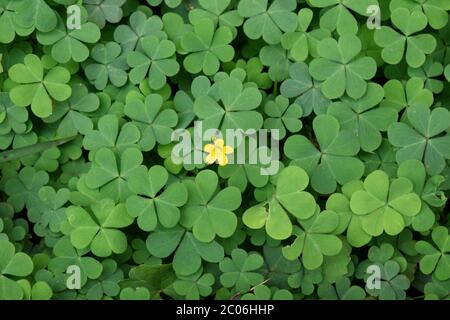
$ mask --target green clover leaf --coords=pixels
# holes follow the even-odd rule
[[[175,291],[189,300],[199,300],[200,297],[204,297],[209,296],[212,292],[212,286],[214,285],[215,279],[213,275],[209,273],[202,274],[202,270],[201,269],[193,275],[186,277],[180,277],[180,279],[174,282],[173,286]]]
[[[342,241],[336,236],[331,234],[338,226],[339,222],[339,218],[337,214],[331,211],[324,211],[320,213],[317,209],[316,213],[311,217],[307,219],[298,219],[300,226],[294,226],[292,234],[295,236],[295,240],[289,245],[283,247],[282,251],[284,256],[290,260],[294,260],[300,257],[305,268],[309,270],[314,270],[322,265],[324,256],[332,256],[338,254],[342,247]]]
[[[434,273],[437,279],[443,281],[450,279],[450,239],[448,229],[443,226],[439,226],[434,228],[431,234],[432,239],[435,245],[434,246],[428,242],[420,240],[416,244],[416,250],[423,255],[420,261],[420,269],[423,273],[428,274]]]
[[[89,300],[101,300],[104,296],[113,297],[118,295],[120,291],[120,287],[118,282],[124,278],[123,271],[117,267],[117,263],[111,259],[107,259],[102,262],[103,270],[101,275],[97,279],[93,280],[88,280],[87,284],[82,288],[81,292],[86,293],[86,298]]]
[[[131,100],[125,105],[124,110],[125,115],[132,119],[134,124],[138,127],[141,133],[141,137],[139,144],[143,151],[148,151],[153,149],[156,143],[164,145],[171,143],[172,128],[176,126],[178,121],[177,113],[171,108],[162,109],[163,103],[163,97],[157,94],[150,94],[142,101],[135,99]]]
[[[217,192],[218,180],[216,173],[210,170],[203,170],[195,176],[195,180],[187,180],[183,182],[188,191],[188,202],[182,207],[180,224],[186,228],[192,229],[193,235],[199,240],[203,242],[211,242],[217,235],[223,238],[228,238],[235,232],[237,225],[237,218],[233,211],[238,208],[241,203],[241,194],[238,188],[232,186],[223,189]]]
[[[26,133],[27,129],[28,112],[25,108],[16,106],[11,100],[8,93],[2,92],[0,95],[0,149],[5,149],[9,147],[16,139],[19,135]]]
[[[450,280],[442,281],[437,280],[434,276],[432,282],[430,282],[426,283],[424,288],[425,296],[425,300],[448,300],[450,296]]]
[[[368,15],[367,9],[369,6],[378,4],[376,0],[307,0],[312,6],[322,8],[328,8],[320,19],[320,27],[332,31],[336,30],[341,35],[348,33],[356,34],[358,30],[358,25],[356,20],[352,13],[349,10],[364,16]]]
[[[140,300],[138,301],[146,300],[150,300],[150,293],[147,288],[143,287],[138,287],[134,289],[135,288],[126,287],[121,290],[120,295],[120,300]]]
[[[359,179],[362,175],[364,171],[364,165],[359,159],[354,157],[359,151],[359,144],[357,138],[351,131],[345,130],[341,130],[338,120],[332,116],[328,115],[319,115],[313,119],[313,129],[320,149],[318,150],[314,144],[304,136],[300,135],[295,135],[288,138],[284,146],[284,150],[285,154],[288,158],[293,160],[291,163],[299,166],[306,170],[311,177],[311,185],[318,193],[328,194],[334,192],[338,183],[342,185],[352,180]]]
[[[320,284],[318,288],[318,294],[322,299],[327,300],[363,300],[366,295],[365,290],[358,286],[351,286],[350,279],[345,277],[341,277],[336,282],[335,286],[327,282]]]
[[[247,18],[244,24],[244,32],[249,38],[254,40],[262,37],[267,44],[275,44],[279,43],[283,32],[293,32],[297,27],[297,19],[296,14],[292,12],[296,9],[297,5],[296,1],[292,0],[274,0],[268,8],[268,0],[241,0],[238,5],[238,12],[240,16]]]
[[[350,206],[353,213],[362,216],[362,227],[364,231],[373,236],[378,236],[385,232],[390,235],[397,235],[405,228],[405,220],[404,216],[409,217],[415,216],[420,212],[421,206],[421,202],[420,198],[413,190],[413,185],[409,179],[403,177],[395,179],[390,182],[387,174],[381,170],[377,170],[368,175],[364,182],[364,190],[359,190],[352,194],[350,202]]]
[[[0,29],[3,31],[0,35],[0,43],[8,43],[12,42],[17,34],[23,36],[25,36],[33,32],[33,27],[20,26],[16,24],[15,19],[25,8],[24,5],[25,1],[7,0],[0,0]],[[46,27],[45,24],[40,25],[40,27],[45,29],[51,26],[52,22],[50,20],[50,24]]]
[[[57,23],[57,16],[54,10],[47,4],[45,0],[31,0],[29,1],[18,1],[17,7],[13,6],[12,5],[12,9],[16,11],[13,22],[22,29],[27,29],[32,31],[36,29],[41,32],[48,32],[52,30],[56,27]],[[24,34],[21,34],[18,32],[19,36]]]
[[[177,224],[180,218],[180,212],[179,207],[183,206],[187,200],[187,192],[185,186],[180,182],[176,182],[169,185],[162,192],[162,188],[168,183],[168,175],[167,171],[164,167],[156,165],[151,167],[148,171],[143,165],[132,172],[128,179],[128,185],[131,191],[136,194],[129,197],[126,202],[127,209],[130,215],[137,218],[138,226],[145,231],[151,231],[155,229],[157,225],[157,221],[166,228],[172,228]]]
[[[140,11],[133,12],[129,19],[129,25],[121,25],[116,28],[114,32],[114,40],[121,45],[123,51],[126,52],[134,51],[136,49],[141,50],[143,39],[151,35],[161,39],[165,38],[166,36],[162,30],[163,26],[162,20],[157,16],[146,17],[146,14]]]
[[[431,27],[435,29],[440,29],[446,26],[448,19],[448,14],[446,11],[450,10],[450,5],[447,1],[433,0],[415,0],[411,1],[405,0],[392,0],[389,7],[391,11],[393,11],[399,8],[406,8],[412,11],[421,11],[427,16],[428,22]]]
[[[194,105],[194,112],[202,121],[203,129],[217,128],[225,132],[226,129],[240,129],[244,131],[251,129],[260,129],[263,123],[263,119],[260,113],[254,110],[261,104],[262,96],[258,89],[254,87],[245,87],[240,80],[233,78],[228,78],[217,83],[218,91],[218,97],[214,98],[209,95],[202,95],[196,98]]]
[[[96,279],[101,275],[103,268],[102,264],[93,257],[85,256],[86,250],[79,250],[75,248],[67,236],[58,240],[53,248],[53,252],[55,257],[50,260],[48,268],[51,271],[61,273],[66,272],[68,267],[72,265],[78,266],[80,268],[81,284],[84,285],[88,279]]]
[[[130,52],[127,57],[127,63],[132,69],[129,76],[132,83],[140,83],[148,74],[148,80],[150,87],[155,90],[161,89],[166,84],[167,76],[171,77],[177,74],[179,70],[179,64],[172,58],[176,50],[174,43],[169,40],[160,40],[154,36],[146,36],[140,41],[143,52],[137,51]]]
[[[213,22],[208,19],[202,19],[194,25],[194,30],[186,33],[181,40],[181,45],[184,51],[188,53],[183,62],[183,66],[189,73],[196,74],[202,71],[207,75],[213,75],[220,69],[220,62],[227,62],[231,61],[235,53],[233,47],[229,44],[233,38],[232,30],[224,25],[216,29]]]
[[[93,93],[88,93],[88,89],[82,84],[79,83],[71,85],[72,91],[71,97],[66,101],[57,103],[53,115],[43,119],[44,122],[49,123],[59,122],[57,132],[60,137],[68,137],[76,135],[78,133],[87,134],[93,130],[93,123],[88,113],[92,113],[98,109],[100,102],[98,96]]]
[[[309,178],[307,174],[302,168],[291,166],[282,170],[277,179],[277,185],[275,193],[270,199],[248,209],[244,212],[243,219],[244,224],[253,229],[259,229],[265,226],[266,233],[274,239],[279,240],[287,239],[291,235],[293,228],[288,213],[299,219],[308,219],[313,215],[316,209],[316,202],[314,198],[310,193],[303,191],[307,186],[309,182]]]
[[[403,162],[398,169],[398,176],[408,178],[414,185],[414,192],[422,197],[422,205],[421,210],[417,216],[412,217],[412,225],[413,229],[422,232],[430,230],[433,226],[435,222],[435,215],[430,207],[441,207],[446,201],[445,194],[440,190],[440,186],[445,179],[441,176],[434,176],[428,179],[427,176],[425,166],[419,161],[415,159],[411,159]]]
[[[66,220],[66,207],[63,207],[69,199],[70,195],[70,191],[66,188],[62,188],[56,191],[51,186],[45,186],[40,189],[38,194],[41,201],[44,202],[47,207],[42,213],[41,219],[37,223],[35,226],[35,232],[39,234],[41,233],[36,229],[42,229],[39,231],[44,231],[47,228],[52,232],[56,233],[61,231],[61,226]]]
[[[244,69],[246,73],[247,79],[248,82],[252,82],[257,84],[258,88],[263,89],[267,89],[272,87],[272,82],[267,72],[263,72],[264,66],[261,61],[258,57],[254,57],[246,61],[241,59],[237,61],[234,67]],[[230,62],[229,64],[231,65],[234,63]]]
[[[29,216],[35,216],[35,214],[40,213],[45,207],[40,200],[38,195],[40,188],[47,184],[49,181],[49,176],[47,172],[36,170],[32,167],[27,166],[20,170],[19,174],[15,177],[8,180],[5,185],[5,191],[8,196],[8,201],[14,208],[16,212],[22,211],[25,206],[27,207]]]
[[[274,287],[272,289],[264,285],[258,285],[252,289],[252,293],[247,293],[241,296],[241,300],[293,300],[294,298],[291,292],[285,289],[278,289]]]
[[[374,264],[379,266],[381,270],[381,289],[366,289],[368,293],[373,296],[377,297],[381,300],[404,300],[406,296],[405,292],[410,286],[410,282],[408,278],[403,274],[399,274],[400,270],[400,265],[396,262],[391,260],[386,262],[382,265],[379,263]]]
[[[305,61],[309,55],[317,58],[317,46],[318,42],[330,36],[329,30],[317,29],[311,31],[307,31],[309,28],[313,19],[313,11],[308,8],[303,8],[298,13],[298,26],[296,31],[283,34],[281,41],[283,48],[288,49],[290,54],[294,61]]]
[[[24,107],[30,105],[34,114],[39,117],[44,118],[52,114],[53,110],[53,104],[52,99],[59,101],[63,101],[70,97],[72,92],[70,86],[66,84],[70,79],[70,73],[64,68],[59,66],[51,68],[48,72],[44,72],[44,67],[42,62],[39,57],[33,54],[29,54],[25,56],[23,64],[16,64],[9,69],[8,75],[17,85],[12,88],[10,92],[10,98],[16,105]]]
[[[86,9],[89,15],[89,20],[93,22],[103,29],[107,23],[105,22],[115,23],[119,22],[122,17],[123,12],[121,7],[125,4],[126,0],[84,0],[83,5]]]
[[[95,154],[93,164],[86,175],[86,184],[89,188],[94,189],[100,188],[100,193],[104,196],[117,200],[124,201],[132,194],[130,190],[128,181],[133,172],[139,169],[143,159],[142,153],[136,148],[130,148],[126,149],[119,155],[115,155],[114,152],[107,148],[100,148]]]
[[[271,155],[269,148],[262,146],[257,148],[257,140],[251,137],[247,139],[243,139],[242,144],[245,144],[245,164],[233,164],[230,163],[225,166],[218,166],[218,172],[219,176],[228,180],[228,186],[234,186],[239,188],[243,192],[246,190],[249,184],[259,188],[265,186],[269,180],[267,173],[272,164],[263,163],[259,160],[253,161],[251,160],[253,155],[264,153],[263,154]],[[240,150],[241,144],[235,149]],[[236,163],[238,156],[233,158]]]
[[[422,106],[408,108],[406,114],[411,125],[401,122],[392,124],[388,130],[388,137],[392,145],[399,148],[396,154],[396,158],[399,163],[409,159],[417,159],[423,161],[428,173],[432,175],[439,174],[444,168],[446,163],[446,159],[450,159],[450,134],[442,135],[450,126],[450,112],[446,109],[439,107],[432,110]]]
[[[13,244],[9,241],[0,239],[0,252],[2,252],[0,259],[0,299],[5,300],[20,300],[23,296],[23,292],[19,284],[15,281],[9,278],[8,276],[19,277],[24,277],[30,274],[33,270],[33,262],[29,256],[22,252],[17,252]]]
[[[309,73],[308,67],[305,63],[299,62],[290,66],[289,73],[289,78],[283,82],[280,89],[283,96],[290,98],[296,98],[295,102],[302,107],[304,116],[310,115],[313,110],[317,115],[325,113],[330,102],[323,94],[321,88],[321,82],[312,79]]]
[[[72,206],[67,209],[68,220],[73,229],[70,234],[70,240],[74,247],[78,249],[90,248],[93,254],[99,257],[107,257],[114,253],[119,254],[125,252],[127,245],[127,240],[125,234],[118,229],[129,225],[135,220],[129,216],[123,203],[116,205],[113,200],[104,198],[100,201],[90,206],[92,214],[80,207]]]
[[[164,258],[168,257],[174,253],[172,265],[176,273],[183,276],[188,276],[193,274],[201,268],[202,260],[213,263],[218,263],[224,259],[224,250],[222,246],[215,241],[207,242],[209,243],[201,242],[192,234],[179,226],[170,229],[160,228],[149,234],[146,243],[148,249],[151,254],[157,257]]]
[[[428,57],[423,65],[419,68],[414,68],[408,67],[408,75],[411,77],[417,77],[423,80],[425,84],[425,88],[436,94],[441,93],[444,88],[444,84],[440,79],[435,79],[443,74],[444,70],[442,64],[438,62],[434,62],[431,58]]]
[[[338,41],[331,38],[324,39],[319,42],[317,49],[320,57],[313,60],[310,65],[309,70],[312,76],[317,80],[324,81],[321,87],[322,92],[327,98],[332,99],[339,98],[346,92],[351,98],[356,99],[361,98],[365,93],[367,89],[367,81],[375,76],[377,66],[375,60],[370,57],[357,57],[362,48],[361,42],[357,36],[352,34],[343,34]]]
[[[380,103],[384,96],[384,90],[380,85],[373,83],[369,83],[366,94],[358,100],[354,100],[349,98],[342,98],[342,102],[336,102],[331,104],[328,109],[327,113],[335,117],[340,123],[343,129],[352,131],[359,141],[361,149],[368,152],[376,150],[381,145],[382,139],[381,131],[387,131],[388,127],[397,120],[397,111],[391,107],[382,107],[374,108]]]
[[[109,82],[115,86],[120,87],[124,86],[126,84],[128,77],[126,71],[128,67],[125,56],[120,54],[122,50],[120,45],[114,42],[108,42],[105,44],[98,44],[92,49],[91,54],[92,59],[89,64],[86,65],[85,70],[86,76],[91,83],[93,85],[99,90],[103,90]]]
[[[231,258],[226,257],[225,259],[221,261],[219,265],[220,269],[223,273],[220,277],[220,281],[223,286],[227,288],[233,288],[238,292],[244,293],[248,291],[252,286],[256,286],[264,281],[263,275],[256,272],[254,272],[261,268],[264,262],[260,254],[254,253],[248,253],[242,249],[234,249],[231,253]]]
[[[450,65],[446,65],[448,66],[446,67],[444,73],[446,78],[449,83],[450,81]]]
[[[102,148],[106,147],[118,152],[121,153],[126,149],[135,146],[139,140],[141,136],[139,129],[132,123],[126,123],[120,126],[117,116],[110,114],[100,118],[97,124],[97,130],[92,130],[87,132],[83,140],[83,147],[89,150],[96,151]]]
[[[100,30],[94,23],[85,21],[81,24],[80,29],[68,30],[61,17],[58,16],[58,26],[50,32],[45,33],[39,32],[37,34],[37,38],[40,44],[52,47],[51,53],[53,58],[60,63],[68,63],[71,59],[76,62],[81,62],[86,60],[89,56],[89,48],[84,43],[94,44],[100,39]]]
[[[405,86],[402,82],[395,80],[390,80],[384,85],[385,99],[381,103],[381,107],[392,107],[399,111],[406,107],[419,106],[430,107],[433,103],[434,99],[433,94],[429,89],[424,88],[424,82],[420,78],[412,77],[407,81]]]
[[[198,2],[201,8],[196,8],[190,11],[189,12],[189,19],[192,24],[195,24],[201,20],[206,18],[214,21],[216,25],[229,27],[232,28],[234,35],[236,32],[235,27],[239,26],[243,23],[244,19],[239,15],[237,10],[226,10],[230,6],[231,0],[199,0]]]
[[[381,54],[384,61],[390,64],[398,64],[405,55],[407,64],[414,68],[418,68],[424,64],[426,59],[426,55],[432,53],[436,47],[436,39],[430,34],[416,34],[426,28],[427,22],[427,17],[420,11],[415,11],[411,12],[405,8],[400,8],[393,11],[391,15],[391,19],[394,26],[398,28],[403,33],[401,34],[390,27],[383,26],[379,29],[375,31],[375,42],[383,49]]]
[[[288,76],[289,69],[291,62],[288,57],[288,52],[280,45],[272,45],[270,46],[266,46],[261,49],[259,56],[262,64],[269,67],[269,72],[268,72],[270,79],[277,83],[285,80]]]

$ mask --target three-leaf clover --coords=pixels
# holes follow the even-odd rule
[[[444,281],[450,278],[450,236],[447,228],[443,226],[438,226],[432,230],[431,236],[435,246],[426,241],[418,241],[416,244],[416,251],[424,256],[420,259],[420,269],[423,273],[428,274],[434,273],[434,274],[438,280]]]
[[[433,0],[414,0],[410,1],[406,0],[392,0],[389,7],[392,12],[398,8],[406,8],[412,11],[421,11],[427,16],[428,22],[431,27],[435,29],[441,29],[447,25],[448,19],[448,14],[446,11],[450,10],[450,5],[447,1]]]
[[[171,229],[158,228],[148,236],[146,243],[147,247],[151,254],[157,257],[164,258],[168,257],[174,253],[172,264],[173,268],[177,274],[184,276],[191,275],[198,271],[202,264],[202,260],[213,263],[218,263],[224,259],[224,250],[222,246],[215,241],[212,241],[207,243],[199,241],[191,232],[188,232],[179,225]]]
[[[242,24],[244,19],[238,14],[237,10],[225,10],[230,6],[231,0],[199,0],[198,2],[201,8],[196,8],[189,11],[189,20],[194,24],[202,19],[210,19],[220,26],[226,26],[232,28],[238,27]]]
[[[187,192],[185,186],[180,182],[175,182],[167,186],[166,190],[162,190],[167,183],[169,177],[167,171],[164,167],[156,165],[151,167],[148,171],[143,165],[139,167],[128,177],[128,185],[131,191],[136,194],[129,197],[126,202],[127,209],[130,215],[137,218],[138,226],[145,231],[151,231],[155,229],[157,225],[157,221],[166,228],[172,228],[177,224],[180,218],[180,212],[179,207],[183,206],[187,200]]]
[[[442,207],[445,203],[447,199],[444,193],[440,189],[441,184],[444,182],[445,178],[442,176],[433,176],[427,179],[427,173],[424,164],[418,160],[414,159],[403,161],[399,166],[397,172],[398,177],[404,177],[409,179],[413,184],[415,193],[421,196],[422,202],[421,211],[411,219],[411,225],[414,230],[422,232],[430,230],[435,222],[435,214],[430,207]],[[407,221],[409,219],[405,217]]]
[[[402,34],[390,27],[382,26],[381,29],[375,31],[375,42],[383,48],[382,53],[382,57],[384,61],[390,64],[398,64],[405,55],[406,61],[411,67],[417,68],[424,64],[426,58],[426,54],[432,53],[436,47],[436,41],[432,34],[416,34],[427,26],[427,17],[420,11],[410,11],[405,8],[398,8],[391,13],[391,20],[394,26],[400,30]]]
[[[146,14],[140,11],[135,11],[137,12],[132,13],[129,19],[129,25],[121,25],[116,28],[114,32],[114,40],[120,44],[124,52],[134,51],[136,49],[142,49],[142,42],[144,38],[151,35],[160,38],[164,38],[165,36],[164,32],[162,31],[163,25],[162,19],[157,16],[146,17]]]
[[[327,282],[322,283],[318,288],[318,294],[322,299],[329,300],[363,300],[366,295],[365,291],[361,287],[354,285],[352,287],[349,278],[344,277],[340,277],[336,282],[335,286]]]
[[[53,248],[54,258],[49,262],[48,269],[55,273],[63,273],[67,272],[67,268],[74,265],[79,267],[80,269],[81,284],[84,285],[88,279],[96,279],[101,275],[103,268],[102,264],[94,258],[89,256],[83,256],[86,254],[86,250],[77,250],[72,244],[69,238],[63,237],[57,241]]]
[[[200,297],[205,297],[209,296],[212,292],[212,287],[215,281],[214,276],[210,273],[203,274],[201,269],[193,275],[187,276],[181,276],[178,280],[174,282],[173,286],[175,291],[189,300],[199,300]]]
[[[231,77],[218,82],[218,100],[208,95],[202,95],[197,98],[194,103],[194,112],[198,118],[202,119],[202,125],[204,130],[214,128],[222,130],[223,132],[227,129],[240,129],[244,131],[251,129],[260,129],[263,123],[263,119],[260,113],[255,110],[260,104],[262,100],[262,96],[259,90],[254,87],[245,87],[242,82],[238,79]],[[221,101],[220,105],[217,100]]]
[[[302,107],[304,116],[309,116],[314,109],[315,114],[321,114],[325,113],[328,106],[331,102],[323,94],[321,88],[321,82],[314,80],[309,73],[308,67],[309,66],[302,62],[298,62],[291,65],[289,69],[289,78],[284,81],[283,82],[280,89],[282,95],[288,98],[296,98],[295,102]]]
[[[70,234],[70,240],[74,247],[78,249],[90,248],[93,254],[100,257],[105,257],[109,256],[113,253],[119,254],[125,252],[127,245],[126,235],[118,229],[129,225],[135,220],[128,213],[124,204],[120,202],[117,206],[113,200],[105,198],[100,201],[91,205],[90,207],[92,214],[81,207],[72,206],[67,209],[67,214],[68,220],[73,229]]]
[[[105,44],[98,44],[92,49],[91,54],[93,62],[86,65],[85,70],[86,76],[93,85],[99,90],[103,90],[110,81],[115,87],[121,87],[126,84],[128,77],[126,71],[128,68],[125,55],[121,55],[122,51],[120,45],[115,42],[108,42]]]
[[[100,188],[100,193],[104,196],[117,200],[125,201],[131,194],[129,187],[128,180],[132,173],[139,168],[143,160],[142,153],[136,148],[129,148],[124,150],[120,155],[116,155],[113,151],[107,148],[100,148],[95,154],[93,164],[86,175],[86,185],[90,188],[95,189]]]
[[[19,13],[23,11],[25,7],[26,1],[21,0],[0,0],[0,28],[2,31],[0,34],[0,43],[9,43],[13,41],[17,33],[18,35],[25,36],[33,32],[33,28],[29,27],[21,26],[16,23],[16,19],[19,15]],[[42,27],[48,31],[50,31],[52,27],[53,21],[42,21],[43,24],[39,26],[42,30]],[[49,22],[48,26],[43,25],[47,22]],[[48,5],[44,10],[48,9]]]
[[[424,84],[423,80],[417,77],[412,77],[404,84],[398,80],[390,80],[384,85],[385,97],[380,105],[383,107],[391,107],[399,111],[406,107],[419,106],[430,107],[433,103],[434,99],[433,94],[430,90],[424,88]]]
[[[350,206],[353,213],[363,216],[361,223],[364,231],[373,236],[378,236],[385,232],[390,235],[397,235],[405,228],[405,220],[404,216],[411,217],[416,215],[420,212],[421,206],[421,199],[413,190],[413,184],[406,178],[401,177],[390,181],[389,177],[384,171],[378,170],[368,175],[364,182],[364,189],[354,192],[351,197]]]
[[[61,231],[61,226],[66,220],[66,207],[64,207],[65,203],[69,200],[70,195],[70,191],[66,188],[62,188],[56,191],[55,189],[49,186],[43,186],[39,191],[39,196],[40,200],[46,204],[47,208],[46,210],[43,210],[41,218],[35,226],[35,230],[36,234],[41,227],[43,229],[48,228],[52,232],[56,233]]]
[[[115,114],[109,114],[100,118],[97,124],[97,130],[92,130],[87,132],[83,140],[83,145],[85,149],[95,151],[105,147],[110,148],[120,153],[130,147],[136,146],[136,144],[139,140],[141,136],[139,129],[132,123],[126,123],[120,126],[119,120]]]
[[[348,130],[341,130],[338,120],[330,115],[319,115],[313,119],[313,129],[320,149],[318,150],[316,146],[303,135],[295,135],[288,138],[284,146],[284,150],[285,154],[288,158],[293,160],[291,163],[299,166],[306,170],[311,177],[311,185],[318,193],[328,194],[333,192],[336,188],[338,183],[342,185],[352,180],[360,179],[364,171],[364,165],[359,159],[354,157],[359,151],[358,137]]]
[[[258,39],[262,37],[267,44],[275,44],[279,43],[283,32],[293,32],[297,27],[297,15],[293,12],[297,6],[296,0],[274,0],[268,8],[268,0],[241,0],[238,5],[238,13],[243,17],[247,18],[243,26],[245,34],[251,39]]]
[[[354,16],[351,11],[364,16],[370,15],[367,9],[371,6],[379,4],[376,0],[307,0],[312,6],[322,8],[328,8],[320,19],[320,27],[332,31],[336,30],[341,35],[348,33],[356,34],[358,30],[358,24]]]
[[[294,166],[290,166],[282,170],[277,179],[277,184],[275,192],[268,200],[250,208],[245,211],[243,217],[244,224],[253,229],[259,229],[265,226],[266,233],[274,239],[279,240],[287,239],[291,235],[293,227],[288,213],[299,219],[308,219],[313,215],[316,209],[316,202],[314,198],[310,193],[303,191],[307,186],[309,182],[309,177],[303,169]]]
[[[292,244],[285,246],[282,250],[283,254],[287,259],[292,260],[296,259],[301,256],[302,263],[306,269],[313,270],[322,265],[324,256],[332,256],[338,254],[342,247],[342,242],[336,235],[332,234],[338,226],[339,222],[339,217],[335,212],[329,211],[322,211],[316,210],[316,213],[311,217],[307,219],[298,219],[300,226],[294,226],[292,234],[296,237]]]
[[[184,51],[188,53],[183,63],[184,67],[189,73],[196,74],[202,71],[207,75],[213,75],[219,70],[220,62],[227,62],[231,61],[235,54],[233,47],[229,44],[233,38],[232,30],[228,27],[222,26],[216,29],[213,22],[208,19],[202,19],[194,25],[194,30],[186,33],[181,40],[181,45]]]
[[[186,204],[181,210],[181,218],[180,222],[185,228],[192,229],[193,235],[199,240],[203,242],[211,242],[217,235],[223,238],[228,238],[235,232],[237,225],[237,217],[233,211],[238,208],[241,203],[241,194],[238,188],[232,186],[222,189],[218,189],[218,178],[216,172],[209,170],[203,170],[195,176],[195,180],[187,180],[183,182],[188,191],[188,200]]]
[[[151,88],[155,90],[161,89],[166,84],[167,76],[171,77],[177,74],[179,70],[179,65],[176,60],[172,58],[176,50],[175,45],[169,40],[160,40],[154,36],[145,36],[140,43],[143,52],[137,51],[130,52],[127,57],[127,62],[132,69],[129,74],[131,82],[136,84],[140,83],[148,74],[148,81]]]
[[[336,102],[331,104],[328,109],[327,113],[335,117],[340,123],[343,129],[347,129],[353,132],[358,139],[362,150],[369,152],[375,150],[381,145],[382,139],[381,131],[387,131],[388,127],[397,120],[397,111],[391,107],[382,107],[374,108],[380,103],[384,96],[384,91],[382,87],[373,83],[369,83],[366,94],[358,100],[354,100],[349,98],[342,98],[342,102]]]
[[[318,53],[320,57],[312,60],[309,69],[312,76],[316,79],[322,81],[321,89],[323,93],[327,98],[332,99],[339,98],[346,92],[351,98],[356,99],[361,98],[365,93],[367,89],[367,85],[366,81],[374,77],[377,69],[376,63],[374,59],[368,56],[362,57],[357,57],[362,48],[361,40],[355,35],[351,34],[343,34],[337,42],[335,39],[329,38],[320,41],[317,48]]]
[[[130,101],[125,105],[124,110],[125,115],[132,119],[134,124],[141,130],[141,137],[139,144],[143,151],[148,151],[153,149],[156,143],[164,145],[171,143],[172,128],[176,126],[178,121],[177,113],[172,109],[167,108],[163,109],[163,97],[157,94],[150,94],[145,99],[145,101],[134,99]]]
[[[43,33],[38,31],[37,38],[40,44],[52,47],[51,53],[53,58],[60,63],[66,63],[72,59],[74,62],[81,62],[86,60],[89,56],[89,48],[84,43],[94,44],[100,39],[100,30],[95,23],[83,21],[79,29],[75,29],[71,30],[66,27],[61,17],[58,17],[58,26],[50,32]]]
[[[450,159],[450,136],[446,131],[450,126],[450,113],[447,109],[440,107],[435,108],[432,110],[423,106],[418,106],[414,107],[409,107],[406,112],[407,118],[409,121],[409,125],[403,122],[393,123],[388,130],[388,137],[392,145],[399,148],[396,154],[396,158],[399,163],[409,159],[415,159],[423,161],[428,173],[432,175],[439,174],[444,168],[446,164],[446,159]]]
[[[298,26],[296,31],[284,33],[280,41],[283,47],[289,50],[290,56],[296,61],[305,61],[309,55],[316,57],[317,53],[317,45],[319,41],[324,39],[329,36],[329,32],[324,29],[316,29],[311,31],[307,31],[310,26],[313,19],[313,11],[308,8],[303,8],[298,13]]]
[[[98,96],[93,93],[88,93],[88,89],[81,83],[71,84],[72,92],[71,97],[65,101],[57,103],[53,115],[43,119],[45,123],[53,123],[59,121],[57,132],[59,136],[64,137],[74,136],[78,133],[87,134],[93,129],[93,123],[88,114],[98,109],[100,102]]]
[[[0,239],[0,295],[1,300],[21,300],[24,294],[20,285],[14,280],[9,278],[8,276],[19,277],[24,277],[30,274],[33,270],[33,262],[29,256],[22,252],[16,252],[16,249],[13,244],[7,240]]]
[[[37,170],[32,167],[27,166],[20,170],[17,176],[7,180],[4,188],[7,195],[9,196],[8,201],[14,208],[16,212],[21,211],[26,206],[30,218],[41,212],[46,207],[40,200],[38,195],[40,188],[47,184],[49,180],[49,176],[47,172]]]
[[[260,254],[256,253],[248,253],[242,249],[234,249],[231,253],[231,258],[226,257],[225,259],[220,262],[219,266],[221,271],[223,272],[220,277],[220,281],[223,286],[227,288],[234,288],[237,292],[246,293],[252,286],[256,286],[264,281],[264,276],[256,271],[262,267],[264,262]]]
[[[368,293],[373,296],[377,297],[381,300],[405,300],[406,295],[405,291],[410,288],[410,282],[406,275],[402,274],[399,274],[400,270],[400,265],[396,261],[390,260],[383,264],[379,263],[374,264],[379,267],[381,272],[380,288],[366,289]]]
[[[52,114],[53,110],[53,99],[57,101],[63,101],[70,97],[72,92],[71,88],[67,83],[70,79],[70,74],[68,70],[62,67],[57,66],[52,68],[47,72],[44,71],[44,66],[40,58],[33,54],[27,54],[24,59],[24,63],[15,64],[9,70],[8,74],[11,80],[18,84],[10,90],[10,98],[16,105],[24,107],[31,105],[32,112],[39,117],[44,118]]]
[[[84,0],[83,5],[86,9],[89,15],[89,20],[97,24],[101,28],[105,27],[106,22],[115,23],[119,22],[122,17],[123,12],[121,7],[125,4],[126,0]]]

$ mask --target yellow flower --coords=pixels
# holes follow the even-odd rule
[[[213,139],[213,144],[208,144],[204,146],[204,151],[209,154],[206,158],[206,163],[209,164],[216,162],[221,166],[225,166],[228,162],[227,154],[233,153],[233,148],[229,146],[225,146],[224,144],[224,140],[222,139]]]

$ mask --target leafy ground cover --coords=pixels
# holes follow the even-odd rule
[[[0,0],[0,299],[381,299],[450,299],[450,225],[447,198],[450,192],[450,1],[433,0]],[[201,121],[203,129],[277,131],[279,142],[259,149],[276,157],[277,170],[268,174],[267,164],[245,158],[242,164],[228,161],[237,151],[221,139],[206,141],[183,157],[174,157],[173,133],[185,129],[195,141],[195,123]],[[205,151],[205,162],[191,163],[197,152]]]

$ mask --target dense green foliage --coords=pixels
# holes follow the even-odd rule
[[[0,299],[450,299],[450,223],[447,202],[450,187],[450,0],[0,0]],[[174,158],[172,135],[178,128],[193,133],[194,121],[202,121],[203,129],[279,130],[279,171],[266,176],[267,163],[224,164],[191,163]],[[74,16],[66,9],[75,4],[80,9],[79,28],[72,29],[66,21]],[[77,274],[69,271],[74,265],[80,268],[80,289],[65,285]],[[379,289],[368,286],[373,268],[380,270]],[[372,6],[380,7],[380,27],[368,28],[376,22]],[[263,149],[276,155],[274,144]],[[194,152],[181,160],[194,158]]]

